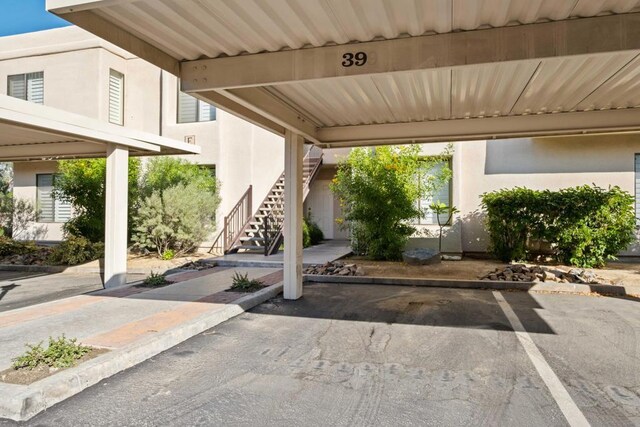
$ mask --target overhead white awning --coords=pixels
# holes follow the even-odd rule
[[[47,0],[48,10],[181,77],[183,90],[281,135],[286,128],[303,135],[307,140],[326,147],[397,142],[459,140],[640,130],[640,12],[640,0],[288,0],[176,0]]]
[[[112,143],[128,148],[130,155],[198,154],[201,150],[198,146],[106,123],[83,116],[17,99],[0,94],[0,161],[37,160],[46,160],[70,158],[105,157],[106,153],[106,144]]]

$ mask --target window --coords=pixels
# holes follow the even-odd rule
[[[209,104],[183,92],[179,91],[178,94],[178,107],[177,109],[178,115],[177,119],[178,123],[186,123],[212,121],[216,119],[216,108]]]
[[[124,125],[124,75],[117,71],[110,69],[109,78],[109,122],[115,124],[120,125]]]
[[[25,100],[39,104],[43,104],[44,98],[44,72],[37,72],[7,76],[7,93],[9,96]]]
[[[67,222],[71,217],[71,205],[67,202],[58,200],[54,198],[52,193],[53,189],[53,183],[55,178],[55,174],[36,174],[37,198],[36,203],[38,211],[38,222]]]
[[[428,206],[435,201],[444,203],[448,206],[452,206],[451,187],[451,180],[441,187],[431,198],[425,199],[420,199],[418,202],[418,207],[424,212],[422,217],[417,222],[417,224],[430,225],[438,225],[438,219],[436,214]],[[440,171],[447,163],[443,162],[435,166],[431,171],[427,171],[424,175],[420,177],[421,181],[429,179],[428,177],[433,175]],[[443,225],[448,219],[448,212],[440,215],[440,220]]]

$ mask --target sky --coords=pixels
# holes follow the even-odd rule
[[[0,37],[9,35],[25,33],[70,25],[67,21],[61,19],[47,12],[45,8],[45,0],[0,0]]]

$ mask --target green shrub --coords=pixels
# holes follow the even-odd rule
[[[238,292],[253,292],[263,288],[264,284],[263,282],[257,279],[248,279],[248,272],[243,275],[236,271],[233,276],[233,282],[230,290]]]
[[[105,233],[105,199],[106,159],[64,160],[58,162],[58,173],[53,181],[54,189],[53,193],[55,197],[68,202],[73,206],[74,214],[73,218],[64,225],[64,230],[67,236],[82,236],[93,242],[103,242]],[[132,215],[135,211],[139,200],[139,187],[140,159],[130,157],[128,165],[128,206],[129,230],[132,229]]]
[[[135,227],[132,239],[140,247],[155,250],[160,257],[170,249],[175,257],[192,251],[214,231],[215,225],[215,212],[220,201],[217,192],[209,191],[197,182],[185,184],[177,184],[162,191],[156,190],[149,196],[143,199],[135,219]]]
[[[164,260],[170,260],[174,258],[175,258],[175,252],[171,249],[166,249],[162,254],[161,258]]]
[[[41,342],[35,345],[27,344],[28,350],[22,355],[13,360],[13,369],[33,369],[43,365],[52,368],[67,368],[75,365],[79,359],[91,351],[91,348],[76,343],[77,339],[68,339],[63,335],[55,339],[50,336],[48,348],[44,349]]]
[[[151,272],[151,274],[145,278],[143,282],[143,286],[150,287],[157,287],[166,285],[171,283],[166,278],[163,274],[155,273],[156,272]]]
[[[307,222],[303,220],[302,228],[303,228],[302,232],[303,240],[303,247],[306,248],[311,246],[312,245],[311,241],[310,232],[309,226]]]
[[[37,221],[37,211],[33,203],[28,200],[15,198],[12,193],[0,193],[0,235],[4,235],[15,239],[36,238],[37,230],[30,232],[30,228],[33,222]]]
[[[631,195],[617,187],[613,187],[607,190],[594,186],[582,186],[554,191],[547,190],[539,191],[522,188],[496,191],[482,195],[482,204],[487,213],[487,225],[491,243],[490,250],[503,261],[523,260],[531,257],[531,244],[535,241],[548,242],[557,261],[582,267],[599,267],[633,242],[636,223],[633,205],[634,199]]]
[[[309,242],[309,246],[316,245],[320,243],[324,240],[324,236],[322,231],[317,224],[312,218],[310,213],[303,218],[303,219],[306,226],[308,237]],[[304,234],[304,227],[303,232]]]
[[[408,238],[417,230],[409,223],[423,214],[415,201],[431,196],[450,179],[451,171],[448,166],[437,168],[450,154],[450,147],[440,156],[424,157],[420,156],[420,147],[416,145],[407,146],[381,146],[374,149],[366,148],[354,148],[345,160],[339,163],[336,175],[329,188],[338,196],[344,215],[343,224],[350,229],[352,236],[356,235],[358,250],[374,259],[395,260],[400,259]],[[432,174],[422,174],[426,171],[437,171]]]
[[[0,256],[23,255],[32,253],[36,252],[38,248],[33,241],[20,241],[14,240],[6,236],[0,236]]]
[[[93,243],[84,237],[69,235],[67,239],[54,248],[48,258],[48,262],[55,265],[75,265],[85,263],[100,258],[104,256],[104,243]]]

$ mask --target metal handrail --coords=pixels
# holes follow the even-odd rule
[[[236,204],[231,210],[229,215],[225,216],[223,223],[223,228],[221,232],[214,241],[209,253],[216,249],[222,249],[222,253],[226,253],[240,238],[242,233],[246,228],[252,217],[253,212],[252,207],[252,186],[251,184]]]
[[[281,220],[270,213],[265,216],[263,226],[263,233],[265,241],[265,257],[276,253],[279,248],[279,243],[283,236],[284,218],[284,191],[277,199],[278,203],[276,204],[282,211]],[[316,147],[313,145],[304,157],[303,162],[307,164],[313,162],[312,168],[309,172],[303,184],[303,200],[310,190],[310,184],[317,174],[322,163],[322,150],[318,157],[310,155]]]

